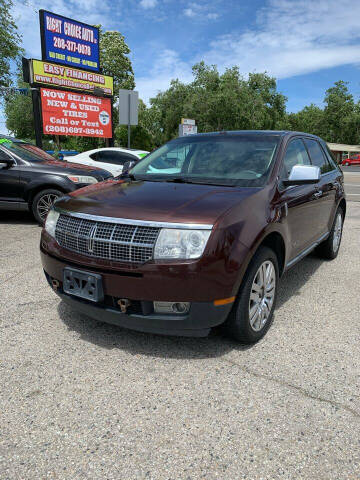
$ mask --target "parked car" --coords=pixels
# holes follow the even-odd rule
[[[194,135],[175,139],[150,154],[119,179],[94,188],[90,186],[57,201],[48,216],[41,240],[41,258],[47,280],[59,296],[73,308],[98,320],[141,331],[186,336],[206,336],[212,327],[221,324],[236,340],[249,343],[256,342],[266,333],[271,324],[279,286],[279,277],[314,249],[325,259],[334,259],[338,254],[346,208],[342,172],[333,160],[325,142],[316,136],[284,131],[237,131]],[[168,173],[169,163],[163,162],[164,172],[160,172],[163,157],[169,157],[172,171]]]
[[[360,165],[360,154],[356,154],[348,158],[343,159],[341,163],[341,165],[345,166]]]
[[[145,157],[148,153],[147,151],[114,147],[107,148],[103,148],[87,151],[71,157],[71,162],[102,168],[110,172],[115,177],[122,173],[124,164],[129,161],[133,162]]]
[[[56,199],[64,194],[90,184],[98,183],[108,178],[113,178],[109,172],[97,168],[89,167],[62,161],[57,161],[50,155],[36,146],[11,137],[0,136],[0,209],[15,210],[30,210],[41,225],[44,221],[48,211]]]

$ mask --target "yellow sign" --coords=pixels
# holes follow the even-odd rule
[[[108,95],[113,95],[113,79],[112,77],[93,72],[81,70],[75,68],[37,60],[31,60],[31,83],[37,84],[54,86],[90,92],[94,90],[94,88],[100,88]]]

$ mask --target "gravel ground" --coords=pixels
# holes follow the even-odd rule
[[[26,214],[3,214],[0,226],[0,338],[0,479],[72,479],[125,479],[183,480],[196,479],[275,479],[358,480],[360,476],[360,318],[359,274],[360,210],[358,203],[349,202],[342,247],[338,259],[332,262],[321,261],[312,254],[283,277],[274,324],[263,341],[249,348],[241,346],[215,333],[205,339],[188,339],[142,334],[99,323],[73,312],[58,299],[45,282],[39,260],[38,249],[40,230]]]

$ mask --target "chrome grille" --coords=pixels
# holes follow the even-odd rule
[[[82,255],[116,261],[122,262],[143,263],[153,258],[153,250],[160,228],[147,226],[114,223],[84,219],[63,214],[58,217],[55,234],[56,239],[60,246]]]

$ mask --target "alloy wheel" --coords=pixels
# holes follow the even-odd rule
[[[335,254],[339,248],[341,240],[342,234],[342,214],[339,212],[337,215],[335,222],[333,234],[333,250]]]
[[[249,304],[249,319],[251,328],[257,332],[263,328],[269,319],[272,308],[274,302],[276,286],[276,273],[274,264],[269,259],[261,264],[254,278],[251,289]]]
[[[42,196],[38,201],[37,206],[37,210],[38,214],[42,221],[45,221],[47,214],[49,210],[52,206],[54,202],[58,197],[58,195],[49,193]]]

